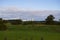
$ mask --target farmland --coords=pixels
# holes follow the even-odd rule
[[[7,39],[8,40],[41,40],[41,36],[43,39],[44,40],[60,40],[60,26],[58,25],[15,25],[7,24],[8,29],[5,31],[0,31],[0,40],[4,40],[5,36]]]

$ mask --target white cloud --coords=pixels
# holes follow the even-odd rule
[[[33,18],[35,20],[41,20],[47,17],[48,15],[52,14],[57,18],[55,19],[59,19],[60,17],[60,10],[39,10],[27,9],[14,7],[7,7],[5,8],[0,8],[0,17],[9,19],[14,18],[18,18],[18,17],[24,20],[31,20]],[[42,19],[37,19],[40,17]]]

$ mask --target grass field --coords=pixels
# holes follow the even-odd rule
[[[60,40],[60,26],[58,25],[9,25],[8,23],[7,27],[8,25],[8,30],[6,31],[0,31],[0,40],[4,40],[5,36],[8,40],[41,40],[41,38],[42,36],[44,40]]]

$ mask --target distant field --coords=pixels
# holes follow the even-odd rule
[[[58,25],[12,25],[8,24],[7,27],[8,25],[8,30],[6,31],[0,31],[0,40],[3,40],[4,37],[7,37],[8,40],[40,40],[42,36],[44,40],[60,40],[60,26]]]

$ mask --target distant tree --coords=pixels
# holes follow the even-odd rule
[[[20,19],[13,19],[11,20],[7,20],[13,25],[17,25],[22,24],[22,20]]]
[[[1,17],[0,20],[0,24],[4,23],[3,22]]]
[[[3,23],[6,23],[4,24],[8,23],[8,20],[3,20]]]
[[[58,23],[60,26],[60,20],[59,18],[59,23]]]
[[[46,19],[46,24],[53,24],[54,22],[55,17],[53,15],[49,15]]]

